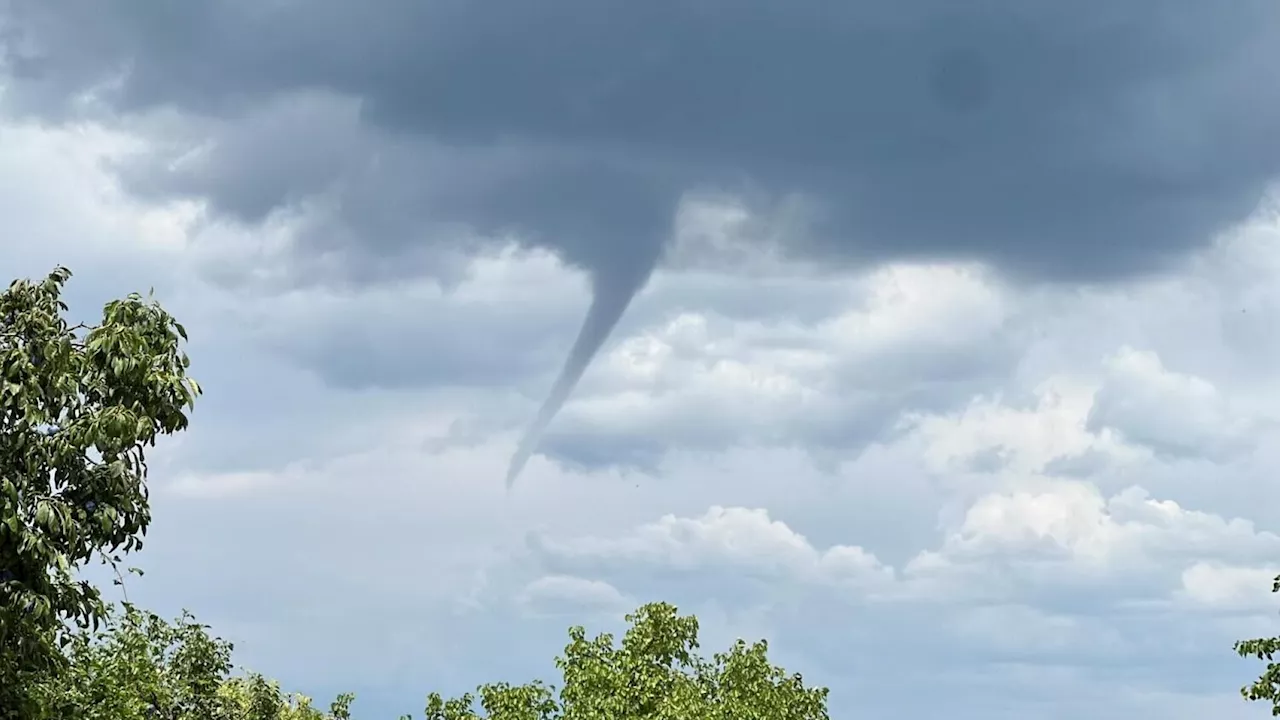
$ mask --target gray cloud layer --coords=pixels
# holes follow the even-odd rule
[[[705,186],[751,191],[768,200],[799,192],[813,205],[808,225],[787,239],[790,253],[846,264],[925,256],[977,258],[1028,278],[1094,280],[1159,269],[1250,211],[1280,167],[1280,88],[1273,80],[1280,57],[1280,6],[1271,0],[1240,0],[1229,4],[1160,0],[1080,7],[1041,0],[987,0],[960,6],[945,0],[792,1],[664,0],[639,3],[616,0],[309,2],[232,0],[176,3],[15,0],[3,24],[12,104],[46,115],[66,111],[69,99],[91,90],[120,113],[171,107],[221,127],[201,161],[176,170],[167,157],[131,166],[125,178],[141,192],[203,196],[222,213],[247,221],[320,193],[330,207],[327,230],[302,239],[355,257],[396,255],[432,236],[426,228],[453,221],[485,233],[512,230],[591,271],[596,301],[538,425],[553,415],[662,255],[675,203],[683,192]],[[317,91],[360,101],[345,125],[314,113],[288,114],[286,97]]]
[[[971,255],[1037,274],[1095,276],[1148,268],[1245,213],[1280,166],[1280,145],[1269,130],[1280,123],[1280,89],[1267,80],[1280,54],[1280,8],[1266,0],[1244,0],[1226,5],[1148,0],[1086,11],[1056,3],[995,0],[958,6],[938,0],[844,3],[693,0],[632,3],[576,0],[460,2],[197,2],[158,7],[151,3],[19,2],[6,21],[8,60],[30,109],[52,112],[63,99],[129,71],[103,95],[120,111],[170,106],[205,115],[232,118],[281,93],[320,88],[362,100],[360,123],[378,130],[471,149],[519,148],[472,187],[457,187],[445,206],[403,208],[406,213],[454,213],[465,223],[521,227],[593,270],[634,266],[655,256],[641,245],[662,242],[676,195],[698,184],[751,184],[772,193],[807,192],[818,202],[824,221],[803,250],[864,259],[917,254]],[[246,156],[222,158],[202,189],[225,211],[250,218],[291,199],[288,182],[245,182],[263,173],[296,173],[291,186],[305,188],[316,181],[314,154],[271,156],[271,146]],[[325,121],[295,118],[291,129],[304,133]],[[361,237],[370,247],[393,238]]]

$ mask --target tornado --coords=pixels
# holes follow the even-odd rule
[[[593,271],[592,276],[592,301],[573,345],[555,382],[539,409],[535,418],[525,431],[510,461],[505,479],[507,490],[511,489],[514,483],[537,448],[547,428],[562,408],[585,372],[635,297],[648,281],[656,264],[656,258],[636,259],[635,265]]]

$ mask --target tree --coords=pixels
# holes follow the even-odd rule
[[[185,373],[190,363],[180,347],[187,332],[162,307],[135,294],[106,304],[99,325],[70,325],[60,293],[72,274],[60,266],[41,282],[15,281],[0,296],[0,717],[32,718],[31,694],[20,694],[63,659],[56,646],[69,642],[69,623],[96,627],[106,610],[97,587],[76,578],[76,571],[96,557],[118,569],[121,554],[140,548],[150,520],[144,451],[160,437],[186,428],[186,413],[201,390]]]
[[[65,649],[68,665],[40,686],[41,703],[51,717],[74,717],[86,720],[128,720],[194,718],[213,718],[221,702],[219,691],[231,666],[231,644],[212,637],[186,613],[172,624],[151,613],[143,612],[126,602],[120,611],[105,612],[99,633],[75,632]]]
[[[618,645],[608,633],[588,639],[582,627],[570,628],[570,642],[556,664],[564,679],[557,697],[553,687],[537,682],[517,686],[501,683],[480,686],[476,693],[448,700],[435,693],[429,695],[424,720],[827,720],[827,688],[806,688],[800,675],[789,675],[768,661],[766,641],[748,644],[740,640],[731,649],[708,660],[696,656],[698,624],[694,616],[679,616],[675,607],[664,603],[647,604],[626,618],[631,625]]]
[[[349,720],[350,696],[340,696],[327,714],[312,706],[308,697],[283,695],[277,684],[259,675],[230,677],[232,644],[208,634],[208,629],[186,613],[171,623],[125,602],[120,610],[106,613],[100,632],[75,634],[66,648],[68,663],[64,671],[40,687],[40,702],[50,717],[84,720]]]
[[[1253,657],[1260,661],[1266,662],[1266,666],[1257,680],[1241,688],[1241,693],[1247,701],[1260,701],[1270,703],[1272,716],[1280,716],[1280,663],[1276,662],[1275,656],[1280,653],[1280,637],[1245,640],[1235,643],[1234,648],[1237,654],[1242,657]],[[1280,592],[1280,575],[1273,580],[1272,593]]]

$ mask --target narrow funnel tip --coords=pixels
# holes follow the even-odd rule
[[[594,279],[594,291],[592,301],[580,330],[555,383],[543,403],[536,418],[527,430],[511,460],[506,477],[508,490],[512,486],[542,439],[544,433],[563,406],[595,356],[598,352],[639,290],[648,279],[656,261],[656,256],[641,268],[633,270],[620,278],[597,275]]]

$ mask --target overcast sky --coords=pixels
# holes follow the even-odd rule
[[[616,631],[625,612],[649,600],[669,600],[702,619],[706,649],[767,636],[776,662],[830,688],[834,718],[952,720],[1261,717],[1236,691],[1262,668],[1232,656],[1234,639],[1280,632],[1271,580],[1280,568],[1280,213],[1273,184],[1280,175],[1280,7],[1273,0],[1056,3],[1037,0],[850,0],[579,0],[189,1],[9,0],[0,11],[0,208],[4,278],[72,267],[72,313],[90,317],[103,300],[150,287],[191,330],[192,373],[206,389],[189,432],[164,446],[151,470],[155,520],[131,596],[171,615],[185,606],[237,644],[237,660],[318,697],[354,689],[362,718],[420,711],[425,692],[549,676],[570,624]],[[509,459],[556,381],[584,373],[511,490],[503,485]]]

